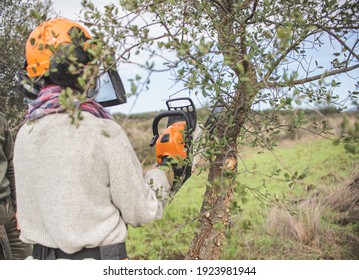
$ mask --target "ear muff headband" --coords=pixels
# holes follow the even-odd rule
[[[90,62],[88,53],[84,49],[86,42],[89,38],[86,37],[83,30],[76,26],[74,26],[69,29],[67,33],[71,38],[71,44],[64,44],[59,46],[55,54],[50,58],[49,78],[56,84],[62,86],[71,86],[76,85],[77,78],[81,75],[82,71],[82,67]]]
[[[49,77],[53,83],[62,86],[72,86],[76,84],[77,78],[81,75],[82,69],[89,61],[88,53],[84,51],[82,47],[78,46],[74,48],[72,44],[65,44],[67,45],[60,46],[59,49],[53,57],[51,58],[50,63]]]

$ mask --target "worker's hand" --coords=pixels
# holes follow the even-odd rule
[[[171,158],[169,157],[164,157],[162,160],[161,169],[164,171],[170,186],[172,186],[174,181],[174,176],[173,165],[171,165]]]
[[[172,169],[170,168],[166,168],[166,170],[164,170],[166,176],[170,186],[172,186],[174,181],[174,173]]]

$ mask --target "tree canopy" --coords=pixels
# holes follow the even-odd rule
[[[149,71],[172,71],[176,82],[183,84],[183,90],[207,97],[212,107],[222,107],[222,114],[217,115],[215,129],[209,134],[203,133],[203,139],[197,142],[204,144],[197,149],[207,158],[209,171],[207,187],[202,206],[201,228],[195,237],[187,256],[190,259],[219,259],[224,239],[224,232],[230,221],[230,206],[233,202],[235,193],[240,186],[237,179],[238,145],[247,138],[252,144],[272,149],[274,137],[279,129],[295,129],[301,125],[301,115],[293,116],[293,124],[284,128],[277,123],[276,115],[279,110],[291,108],[304,102],[339,105],[342,109],[351,100],[355,100],[357,92],[353,90],[340,97],[334,90],[341,86],[341,73],[353,77],[353,89],[357,83],[359,63],[358,24],[359,8],[356,1],[314,0],[277,1],[261,0],[224,1],[211,0],[207,1],[189,0],[178,1],[146,0],[121,0],[120,5],[112,4],[105,6],[104,12],[100,12],[91,1],[84,0],[82,4],[86,7],[84,21],[92,32],[107,39],[107,43],[113,45],[117,52],[119,62],[136,64]],[[272,110],[270,115],[253,111],[256,104],[265,104]],[[325,133],[327,123],[323,122],[319,134]],[[138,88],[134,83],[133,92]]]
[[[109,46],[109,48],[95,48],[92,55],[107,69],[114,63],[112,54],[116,52],[116,62],[125,66],[132,64],[148,71],[148,76],[144,80],[137,74],[131,81],[131,93],[137,95],[142,88],[148,85],[151,73],[168,71],[174,76],[174,83],[182,85],[184,91],[205,97],[212,108],[221,108],[209,133],[205,126],[195,149],[208,163],[204,168],[209,171],[200,217],[201,226],[187,254],[187,259],[219,259],[225,238],[225,231],[230,223],[231,209],[237,193],[241,193],[241,185],[238,179],[238,146],[245,141],[264,148],[273,149],[275,136],[281,129],[294,130],[301,126],[302,118],[294,113],[292,124],[284,126],[278,123],[277,114],[282,109],[289,109],[304,102],[318,104],[332,104],[344,108],[357,97],[359,58],[359,27],[358,22],[359,8],[357,1],[313,0],[272,1],[268,0],[181,0],[122,0],[117,4],[106,5],[103,10],[98,8],[89,0],[83,0],[84,11],[82,21],[90,30],[99,46]],[[1,69],[1,107],[13,122],[17,120],[24,107],[23,98],[15,88],[13,80],[15,72],[24,61],[24,44],[30,31],[51,13],[51,0],[28,1],[22,0],[7,0],[0,3],[1,13],[0,45],[3,52],[0,65]],[[352,77],[353,89],[339,95],[335,89],[342,87],[342,75]],[[318,134],[326,134],[327,124],[323,121]],[[259,105],[270,109],[270,113],[256,110]],[[82,83],[88,79],[85,72]],[[65,92],[65,98],[70,98],[69,92]],[[93,68],[98,64],[92,63]]]
[[[7,116],[12,127],[15,123],[22,118],[25,108],[24,97],[15,86],[14,77],[17,70],[23,67],[25,58],[25,44],[29,33],[51,13],[51,0],[38,0],[34,1],[22,0],[5,0],[0,2],[0,19],[1,23],[0,34],[0,46],[2,53],[0,60],[0,105],[1,109]]]

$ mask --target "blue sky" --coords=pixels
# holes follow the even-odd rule
[[[165,101],[168,99],[180,89],[179,87],[173,87],[173,83],[169,74],[170,73],[154,73],[151,78],[151,82],[147,91],[142,92],[139,98],[129,98],[127,103],[114,107],[110,108],[110,112],[120,112],[126,114],[132,113],[150,112],[164,110],[166,109]],[[53,0],[53,5],[56,12],[61,16],[74,20],[78,20],[82,6],[81,5],[81,0]],[[124,84],[126,90],[129,92],[129,84],[128,79],[134,78],[138,72],[144,79],[146,75],[145,73],[141,73],[139,69],[128,65],[119,66],[119,72]],[[196,107],[200,107],[203,100],[201,102],[195,95],[190,95],[186,92],[180,94],[176,94],[176,97],[189,96],[193,99]],[[93,0],[93,3],[99,8],[111,2],[117,3],[119,1],[101,0]]]
[[[173,88],[173,82],[169,73],[154,73],[151,78],[151,82],[147,91],[142,92],[139,98],[129,98],[127,103],[110,109],[113,112],[119,112],[127,114],[158,111],[166,108],[165,101],[181,89],[179,86]],[[79,17],[82,6],[81,5],[81,0],[53,0],[54,8],[59,15],[76,21]],[[342,83],[341,88],[334,91],[342,96],[347,94],[348,90],[352,91],[355,90],[353,76],[358,82],[359,73],[358,69],[346,74],[339,76]],[[119,72],[124,83],[125,88],[128,91],[130,85],[128,79],[134,78],[137,73],[144,77],[146,73],[141,73],[139,69],[128,65],[119,66]],[[335,52],[334,50],[329,47],[323,47],[315,54],[315,58],[318,62],[328,60],[328,56]],[[175,97],[186,96],[190,96],[198,108],[205,102],[203,98],[195,96],[194,94],[191,95],[187,92],[182,92]],[[112,0],[93,0],[94,4],[99,8],[111,2],[117,3],[120,1]],[[331,77],[327,81],[331,82]]]

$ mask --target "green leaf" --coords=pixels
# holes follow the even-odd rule
[[[110,135],[107,131],[103,130],[101,132],[102,135],[108,138],[110,138]]]

